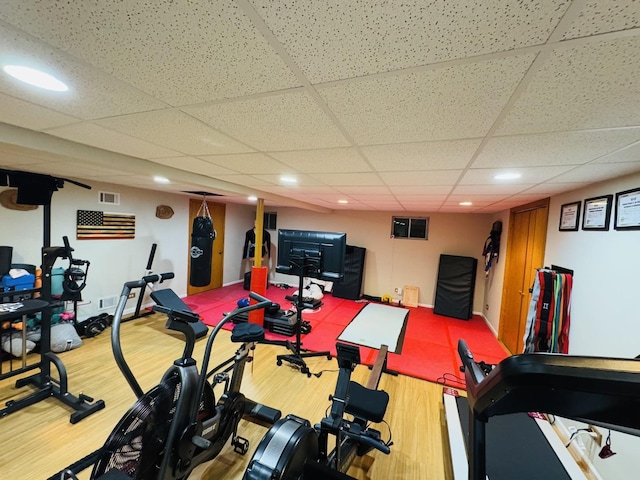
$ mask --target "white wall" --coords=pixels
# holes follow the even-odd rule
[[[571,321],[569,339],[569,353],[575,355],[587,355],[632,358],[640,354],[640,317],[636,300],[640,291],[638,277],[640,270],[640,231],[614,231],[615,196],[617,192],[640,187],[640,173],[589,186],[551,199],[545,258],[545,265],[555,264],[575,270],[571,304]],[[583,210],[585,199],[608,194],[614,194],[610,231],[584,231],[560,232],[558,228],[561,205],[581,200]],[[599,447],[593,447],[586,438],[589,457],[600,475],[605,479],[632,478],[637,468],[637,453],[640,449],[640,438],[613,431],[612,436],[612,449],[617,455],[603,460],[598,457]],[[579,423],[562,419],[565,426],[586,427]],[[606,436],[607,430],[601,429]]]
[[[434,301],[440,253],[478,258],[478,269],[474,301],[474,312],[482,312],[484,292],[484,263],[481,255],[484,242],[490,232],[492,221],[490,215],[417,213],[369,212],[359,212],[353,211],[325,214],[290,208],[278,208],[278,228],[308,230],[346,232],[348,244],[366,248],[363,288],[365,294],[374,296],[393,295],[394,287],[415,286],[419,288],[419,304],[432,306]],[[391,221],[393,215],[412,216],[426,216],[430,218],[428,240],[390,239]],[[297,277],[277,274],[273,277],[277,281],[297,285]]]
[[[484,290],[483,313],[489,326],[497,337],[499,329],[503,285],[506,260],[508,254],[507,247],[507,242],[510,216],[509,211],[504,211],[491,216],[491,223],[497,221],[501,221],[503,225],[503,231],[501,237],[501,242],[498,260],[493,263],[488,273],[484,278]]]
[[[574,280],[571,305],[571,322],[569,340],[570,344],[569,353],[579,355],[588,355],[634,357],[640,353],[640,319],[637,306],[634,301],[638,296],[639,288],[638,273],[640,269],[640,231],[617,231],[613,229],[614,222],[615,204],[612,213],[610,231],[558,231],[561,204],[575,202],[602,195],[614,194],[621,191],[640,187],[640,173],[615,180],[601,183],[551,198],[545,258],[545,265],[555,264],[574,270]]]

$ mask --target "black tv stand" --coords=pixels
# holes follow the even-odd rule
[[[305,307],[304,299],[302,294],[304,286],[304,273],[315,267],[304,259],[301,265],[292,264],[299,272],[299,287],[295,305],[297,318],[296,329],[296,338],[294,343],[287,341],[282,343],[293,353],[280,355],[276,357],[278,366],[282,366],[283,362],[287,362],[299,369],[300,373],[305,374],[309,377],[312,375],[304,359],[314,357],[326,356],[328,360],[332,359],[331,351],[313,352],[309,352],[302,348],[301,335],[302,321],[303,323],[302,311]]]

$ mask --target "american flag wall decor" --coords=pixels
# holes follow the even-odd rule
[[[131,239],[135,238],[135,215],[131,214],[111,213],[97,211],[77,210],[77,217],[76,237],[78,240],[87,239]]]

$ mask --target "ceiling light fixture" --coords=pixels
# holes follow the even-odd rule
[[[339,200],[338,199],[338,203],[343,204],[348,204],[348,201],[343,199]]]
[[[164,184],[169,184],[170,182],[170,180],[168,178],[160,176],[154,176],[153,178],[154,182]]]
[[[57,79],[51,75],[29,67],[14,65],[7,65],[2,68],[7,74],[21,81],[34,86],[48,90],[62,92],[67,91],[69,88],[65,83]]]
[[[495,181],[496,180],[512,180],[517,179],[521,177],[521,174],[517,173],[504,173],[502,174],[498,174],[494,176]]]
[[[468,201],[464,201],[459,203],[460,206],[471,206],[472,204],[472,202]]]
[[[282,183],[295,184],[297,183],[297,179],[293,177],[289,176],[283,176],[279,178]]]
[[[252,195],[247,198],[247,200],[252,202],[257,201],[257,197]]]

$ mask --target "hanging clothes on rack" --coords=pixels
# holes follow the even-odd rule
[[[524,339],[524,353],[542,352],[567,354],[569,349],[570,306],[571,304],[572,274],[558,272],[553,269],[537,269],[533,287],[531,291],[532,295],[527,318]]]

